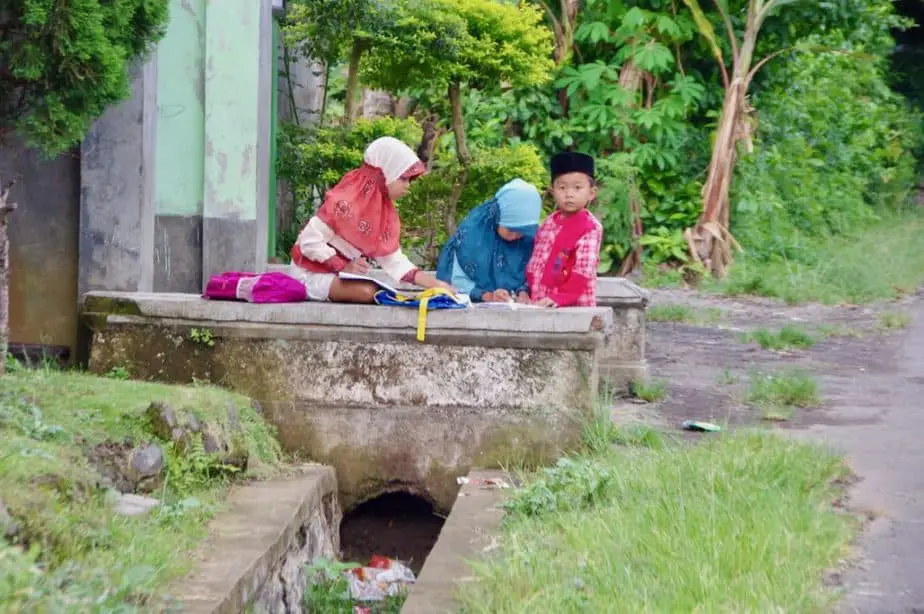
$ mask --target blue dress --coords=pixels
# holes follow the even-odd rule
[[[441,250],[437,267],[437,278],[456,286],[460,292],[467,293],[474,302],[481,301],[483,293],[503,289],[514,295],[527,289],[525,271],[532,251],[535,228],[530,225],[510,228],[525,235],[514,241],[505,241],[496,230],[501,225],[501,205],[496,197],[472,209]],[[535,218],[538,223],[538,206]]]

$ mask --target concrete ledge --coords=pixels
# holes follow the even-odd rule
[[[650,293],[628,279],[620,277],[599,277],[597,283],[597,297],[599,306],[610,307],[633,307],[646,308],[650,300]],[[393,280],[380,270],[372,270],[369,275],[390,284],[397,289],[411,290],[419,287],[412,284]],[[266,270],[286,273],[291,265],[285,264],[266,264]]]
[[[455,614],[460,609],[453,597],[458,584],[473,579],[468,562],[482,558],[496,546],[493,539],[500,533],[500,526],[504,513],[499,505],[510,491],[503,489],[486,490],[472,481],[499,478],[511,483],[511,479],[505,473],[498,471],[474,471],[469,474],[470,483],[462,487],[456,502],[444,525],[437,542],[427,558],[416,583],[410,587],[408,597],[403,606],[400,614]]]
[[[336,496],[337,483],[333,468],[317,466],[308,468],[297,478],[253,483],[234,488],[227,500],[228,510],[218,514],[209,524],[209,537],[193,558],[198,560],[192,572],[175,584],[169,592],[177,600],[181,611],[190,614],[238,614],[250,606],[252,612],[269,614],[289,611],[286,605],[300,603],[307,583],[304,573],[304,565],[319,557],[335,558],[339,550],[339,531],[341,512]]]
[[[238,323],[313,327],[315,331],[325,327],[339,328],[338,334],[352,330],[366,336],[397,331],[401,337],[411,340],[416,336],[417,310],[410,308],[309,302],[259,305],[233,301],[211,301],[189,294],[109,292],[90,292],[83,297],[83,313],[110,316],[140,316],[165,320],[217,323]],[[612,313],[604,308],[573,308],[558,310],[505,311],[473,308],[462,310],[437,310],[429,312],[427,318],[427,336],[448,333],[466,332],[481,341],[485,340],[485,333],[494,334],[541,336],[599,333],[600,340],[612,325]]]

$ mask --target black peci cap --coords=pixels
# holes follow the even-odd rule
[[[569,173],[576,172],[583,173],[593,179],[594,179],[595,168],[594,159],[589,155],[577,152],[563,152],[553,156],[550,163],[551,169],[551,178],[553,182],[558,176]]]

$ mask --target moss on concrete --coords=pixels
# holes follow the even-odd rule
[[[580,439],[580,421],[576,418],[571,421],[562,418],[558,424],[548,423],[527,423],[499,425],[488,433],[473,461],[472,466],[484,469],[517,467],[522,468],[532,468],[553,463],[565,451],[576,445]],[[554,429],[554,436],[549,435]]]
[[[135,301],[124,297],[95,296],[91,295],[86,297],[84,304],[84,312],[109,315],[125,315],[138,316],[142,315],[140,309]]]

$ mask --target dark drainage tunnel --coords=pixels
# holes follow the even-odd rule
[[[434,507],[425,499],[403,491],[385,494],[360,504],[344,514],[340,531],[342,560],[366,565],[373,553],[399,560],[409,565],[415,575],[419,574],[427,556],[435,544],[445,520],[434,513]]]

